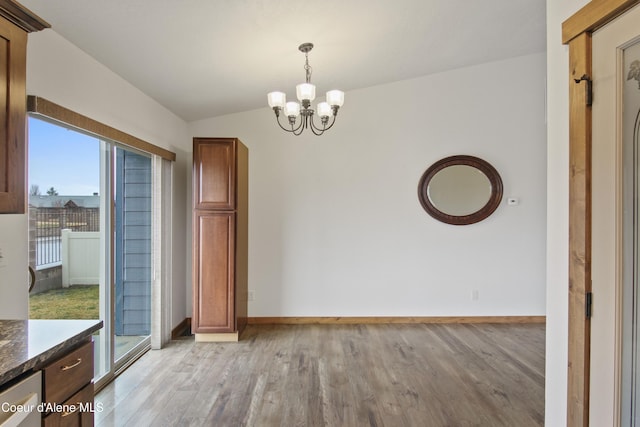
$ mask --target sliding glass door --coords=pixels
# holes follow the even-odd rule
[[[30,134],[29,175],[31,189],[30,202],[30,246],[33,253],[31,265],[37,272],[37,283],[30,298],[33,318],[101,318],[105,326],[95,337],[95,377],[98,387],[150,347],[150,337],[154,329],[152,322],[154,307],[151,294],[154,286],[154,267],[159,270],[158,279],[162,279],[161,259],[156,250],[161,244],[153,241],[164,234],[153,231],[160,226],[161,212],[154,213],[154,206],[160,206],[163,173],[154,173],[157,167],[170,174],[170,168],[150,155],[110,141],[106,141],[54,122],[44,121],[31,117],[29,121]]]
[[[152,165],[150,157],[121,148],[116,146],[115,151],[114,231],[114,285],[115,291],[114,308],[115,362],[124,361],[143,344],[149,345],[151,330],[152,239]]]

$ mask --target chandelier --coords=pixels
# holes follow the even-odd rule
[[[312,69],[309,64],[308,55],[314,45],[310,43],[302,43],[298,49],[305,54],[305,62],[306,82],[296,86],[296,94],[299,102],[286,102],[286,96],[284,92],[269,92],[268,97],[269,106],[274,110],[277,122],[282,129],[295,135],[299,135],[306,129],[310,129],[316,135],[321,135],[334,125],[338,111],[344,102],[344,92],[337,90],[331,90],[326,93],[326,102],[319,102],[315,110],[311,108],[311,103],[315,98],[315,85],[310,83]],[[288,119],[288,127],[283,126],[279,119],[282,111]],[[314,115],[319,117],[320,123],[315,122]]]

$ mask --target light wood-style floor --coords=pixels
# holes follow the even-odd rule
[[[390,426],[451,427],[474,426],[541,426],[544,422],[544,350],[545,336],[543,324],[506,325],[502,324],[395,324],[391,325],[307,325],[249,326],[238,343],[195,343],[191,337],[173,341],[166,349],[149,352],[98,394],[95,400],[105,408],[96,414],[96,426]]]

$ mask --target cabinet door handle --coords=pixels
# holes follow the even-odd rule
[[[73,414],[83,407],[81,406],[83,402],[77,402],[76,404],[72,406],[71,411],[66,411],[60,416],[62,417],[66,417]]]
[[[70,365],[62,366],[61,369],[62,371],[66,371],[71,369],[81,364],[82,362],[82,358],[78,358],[76,362]]]
[[[79,407],[78,405],[75,405],[72,411],[64,411],[66,412],[62,413],[61,418],[63,418],[71,415],[75,413]]]

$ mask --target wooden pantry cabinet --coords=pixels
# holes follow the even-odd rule
[[[197,341],[237,341],[247,322],[248,271],[248,150],[238,138],[193,138],[193,308],[192,329]]]
[[[22,214],[26,212],[26,145],[26,63],[27,33],[41,30],[50,27],[47,23],[19,4],[10,0],[0,0],[0,188],[0,213]]]

